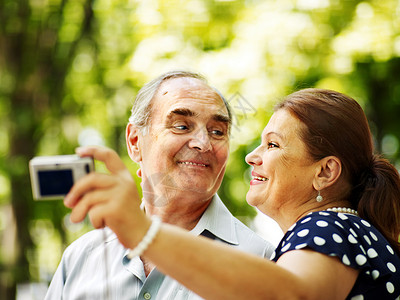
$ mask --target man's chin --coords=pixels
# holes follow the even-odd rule
[[[214,185],[206,184],[199,184],[199,181],[193,181],[187,182],[188,181],[181,183],[177,182],[178,188],[178,189],[187,193],[191,193],[200,194],[211,193],[214,189],[215,191],[215,187]]]
[[[143,196],[146,201],[157,207],[161,207],[169,205],[176,201],[180,202],[185,201],[192,202],[198,200],[203,200],[212,198],[216,191],[215,189],[212,189],[208,186],[197,186],[190,184],[186,184],[173,187],[165,187],[161,190],[153,192],[147,192],[143,191]]]

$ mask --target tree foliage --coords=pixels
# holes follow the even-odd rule
[[[224,1],[202,0],[181,1],[175,0],[130,1],[123,0],[0,0],[0,125],[0,239],[0,294],[2,299],[14,299],[16,283],[49,280],[65,246],[91,227],[87,224],[72,226],[67,221],[68,210],[59,202],[36,202],[32,200],[27,162],[35,155],[70,154],[76,146],[84,144],[104,144],[117,150],[134,173],[136,168],[125,154],[124,130],[135,93],[144,83],[163,72],[173,69],[185,69],[201,72],[224,94],[233,107],[235,122],[232,131],[231,154],[226,175],[219,194],[234,214],[249,222],[257,214],[244,200],[247,187],[249,169],[243,157],[254,148],[277,100],[294,90],[311,86],[336,89],[355,97],[365,109],[371,122],[377,148],[399,167],[400,163],[399,139],[400,135],[400,82],[397,78],[400,71],[400,5],[399,1],[297,0],[268,1],[248,0]]]

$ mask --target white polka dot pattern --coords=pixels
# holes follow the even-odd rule
[[[368,236],[366,235],[364,235],[364,238],[369,245],[371,245],[371,242]]]
[[[304,237],[308,235],[309,231],[308,229],[305,229],[301,231],[296,234],[300,237]]]
[[[356,216],[344,213],[328,212],[323,212],[311,213],[292,226],[285,235],[273,256],[272,260],[277,261],[282,254],[288,251],[309,248],[326,255],[338,257],[344,265],[360,270],[360,275],[347,299],[357,300],[362,299],[394,299],[400,295],[400,274],[397,274],[400,269],[400,259],[382,235],[368,222]]]
[[[365,226],[367,227],[371,227],[372,226],[368,223],[370,222],[364,221],[366,220],[361,219],[361,223]]]
[[[360,254],[356,256],[356,261],[359,266],[361,266],[365,264],[367,260],[365,256]]]
[[[335,221],[335,224],[343,229],[344,229],[343,225],[341,224],[337,221]]]
[[[282,249],[283,252],[285,252],[290,248],[291,244],[289,243],[285,245]]]
[[[287,239],[288,240],[296,233],[292,232]]]
[[[367,253],[368,257],[370,258],[374,258],[378,256],[378,255],[375,249],[372,248],[368,250]]]
[[[333,240],[337,243],[339,244],[343,242],[343,240],[338,234],[334,233],[332,236]]]
[[[370,236],[376,241],[378,241],[378,237],[372,232],[370,232]]]
[[[274,260],[276,256],[276,252],[274,251],[271,256],[270,259],[271,260],[273,261]]]
[[[295,247],[296,250],[302,249],[306,247],[308,245],[305,243],[301,244],[300,244]]]
[[[386,264],[388,265],[387,266],[391,272],[394,272],[392,273],[396,272],[396,267],[390,262]]]
[[[350,266],[350,264],[351,264],[349,259],[348,259],[347,255],[343,255],[342,260],[342,261],[345,265]]]
[[[351,234],[348,236],[348,241],[353,244],[357,244],[358,243],[356,238]]]
[[[321,246],[325,244],[326,243],[325,239],[322,238],[317,236],[318,237],[314,237],[314,241],[316,245]]]
[[[372,277],[374,280],[378,278],[380,273],[378,272],[380,271],[375,270],[373,271],[372,272]]]
[[[327,227],[328,225],[329,224],[325,221],[317,221],[316,224],[317,226],[322,227]]]
[[[395,289],[394,286],[391,282],[387,282],[386,287],[388,292],[391,294],[393,293]]]
[[[356,237],[358,237],[358,236],[355,231],[351,228],[349,229],[352,235]]]

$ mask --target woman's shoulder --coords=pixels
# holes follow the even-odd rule
[[[288,230],[273,254],[272,260],[276,261],[288,251],[305,249],[309,249],[329,256],[336,257],[345,265],[360,270],[360,275],[355,286],[352,291],[352,295],[364,294],[375,299],[374,295],[397,295],[400,288],[400,259],[383,235],[371,224],[365,220],[355,215],[324,211],[312,213],[304,217],[297,222]],[[381,299],[389,299],[384,297]]]
[[[355,215],[351,214],[328,211],[320,211],[311,213],[297,221],[286,233],[282,240],[286,242],[304,241],[311,240],[318,246],[323,246],[326,244],[332,244],[342,246],[347,244],[359,247],[361,245],[369,248],[373,245],[387,248],[389,252],[394,254],[394,252],[385,238],[374,226],[367,221]]]
[[[385,239],[381,233],[371,224],[367,221],[353,214],[347,213],[339,213],[331,211],[320,211],[311,213],[302,218],[294,224],[288,231],[291,233],[303,230],[310,230],[326,234],[335,233],[339,235],[354,236],[355,238],[362,237],[369,243],[380,240]]]
[[[365,220],[357,216],[350,214],[339,213],[330,211],[320,211],[311,213],[301,219],[290,228],[282,239],[276,250],[274,260],[288,251],[294,250],[298,250],[307,248],[331,256],[336,256],[346,265],[359,269],[364,268],[373,268],[383,264],[388,272],[397,268],[389,268],[391,265],[400,267],[400,260],[386,239],[375,227]]]

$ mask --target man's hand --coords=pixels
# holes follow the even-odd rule
[[[67,207],[72,208],[71,219],[72,222],[82,222],[87,214],[95,228],[100,228],[107,226],[114,231],[123,245],[128,248],[133,248],[145,233],[150,225],[150,221],[140,209],[140,198],[134,181],[130,173],[116,152],[108,148],[102,147],[84,147],[76,149],[77,154],[83,157],[90,156],[97,160],[104,162],[111,174],[102,174],[93,172],[76,182],[63,201]]]

